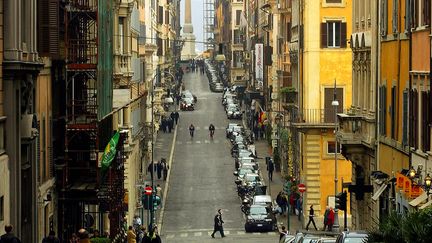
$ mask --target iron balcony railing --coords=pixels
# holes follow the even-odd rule
[[[334,108],[330,108],[328,109],[304,109],[300,111],[298,110],[293,110],[289,112],[290,114],[290,119],[291,123],[296,124],[313,124],[315,125],[324,124],[328,125],[335,124],[335,110]],[[344,113],[343,109],[338,109],[337,113]]]

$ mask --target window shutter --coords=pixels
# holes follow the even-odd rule
[[[45,13],[38,15],[38,51],[41,56],[55,57],[59,55],[59,9],[59,0],[39,0],[38,3],[38,9],[39,13]]]
[[[413,142],[412,146],[415,148],[418,148],[418,112],[419,114],[418,105],[418,91],[416,90],[414,90],[413,97]]]
[[[333,88],[325,88],[324,96],[324,122],[327,123],[333,123],[334,121],[334,110],[331,104],[333,100],[334,90]]]
[[[403,145],[407,145],[408,135],[408,92],[406,89],[403,93],[403,115],[402,128],[403,132],[402,137],[402,143]]]
[[[326,48],[327,46],[327,23],[321,23],[321,48]]]
[[[158,17],[158,22],[159,24],[163,24],[163,11],[164,13],[163,8],[162,6],[159,6]]]
[[[392,32],[394,33],[398,33],[398,23],[399,19],[398,12],[399,12],[398,7],[398,0],[393,0],[393,5],[392,22]]]
[[[393,86],[391,91],[391,113],[390,111],[391,117],[391,137],[394,139],[396,139],[396,116],[395,118],[396,112],[396,88],[397,87]]]
[[[341,43],[340,47],[342,48],[346,48],[347,46],[347,23],[343,23],[342,21],[340,31],[342,32],[340,33],[341,39]]]

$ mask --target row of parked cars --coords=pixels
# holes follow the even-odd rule
[[[241,111],[238,99],[236,93],[234,92],[235,88],[225,88],[223,92],[222,101],[222,103],[225,109],[226,114],[228,119],[242,119],[242,117],[243,113]]]
[[[367,232],[361,231],[344,231],[340,233],[324,232],[317,232],[299,231],[294,235],[285,235],[280,241],[280,243],[363,243],[367,242]]]
[[[232,144],[231,150],[231,154],[234,159],[234,169],[235,183],[237,187],[237,191],[242,203],[240,207],[241,211],[246,215],[246,221],[244,226],[246,232],[265,231],[272,231],[277,229],[277,223],[271,197],[272,196],[266,195],[266,191],[267,187],[262,178],[256,154],[255,146],[249,135],[241,125],[234,123],[229,123],[226,130],[226,136]]]
[[[205,61],[206,73],[209,83],[210,90],[213,92],[223,92],[224,88],[224,86],[220,79],[218,75],[215,67],[208,58]]]

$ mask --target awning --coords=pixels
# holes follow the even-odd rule
[[[421,210],[431,205],[432,205],[432,200],[429,200],[428,202],[419,207],[420,210],[421,208]]]
[[[372,199],[376,201],[377,200],[378,200],[380,196],[387,188],[388,184],[384,182],[380,187],[374,194],[372,197]]]
[[[427,199],[427,194],[428,193],[424,192],[422,194],[413,200],[409,202],[410,205],[414,207],[415,207]]]

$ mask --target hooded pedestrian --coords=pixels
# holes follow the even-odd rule
[[[12,233],[13,229],[13,226],[9,224],[5,225],[4,229],[6,233],[1,236],[0,239],[0,243],[21,243],[20,239],[17,237]]]
[[[157,232],[158,231],[154,228],[150,228],[148,233],[144,236],[143,243],[161,243],[161,239]]]
[[[60,243],[59,239],[55,236],[55,232],[54,231],[50,231],[48,236],[43,239],[42,242],[43,243]]]
[[[218,211],[214,218],[214,230],[212,234],[211,235],[212,238],[216,238],[214,236],[215,233],[219,231],[221,235],[221,237],[225,237],[223,230],[223,224],[224,222],[222,218],[222,213],[221,209],[218,209]]]
[[[286,208],[286,204],[284,198],[284,196],[282,191],[280,191],[277,196],[276,198],[276,202],[281,209],[280,215],[281,213],[281,215],[285,212]]]
[[[274,164],[272,160],[268,160],[267,167],[269,180],[272,181],[272,179],[274,168]]]
[[[168,118],[168,131],[170,134],[174,126],[174,120],[172,118]]]

